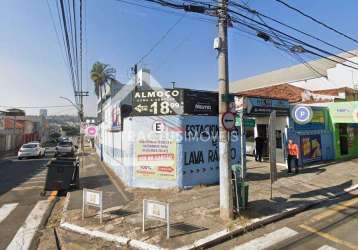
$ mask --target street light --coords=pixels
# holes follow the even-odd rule
[[[70,99],[62,96],[58,97],[67,101],[73,105],[71,106],[74,106],[78,111],[80,122],[80,127],[81,128],[81,124],[82,126],[81,122],[83,122],[83,112],[81,108]],[[80,128],[80,135],[81,139],[80,141],[81,145],[81,149],[83,153],[83,144],[84,146],[83,139],[83,134],[81,134],[81,129]]]
[[[61,96],[59,98],[66,100],[72,104],[72,106],[74,106],[80,113],[81,111],[79,107],[77,107],[79,106],[74,103],[73,102],[71,99]]]

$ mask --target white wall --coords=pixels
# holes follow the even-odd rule
[[[355,88],[353,87],[358,86],[358,70],[356,70],[338,63],[334,68],[327,69],[327,78],[323,77],[320,77],[312,79],[301,81],[292,82],[289,84],[299,87],[311,90],[318,90],[335,88],[346,87]],[[358,63],[358,57],[353,57],[348,60]],[[350,62],[345,62],[345,64],[358,68],[358,66],[354,64],[348,63]]]

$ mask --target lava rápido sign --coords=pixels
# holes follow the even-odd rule
[[[231,112],[227,112],[223,114],[222,118],[222,122],[223,126],[226,130],[231,131],[233,128],[234,130],[235,124],[235,114]]]

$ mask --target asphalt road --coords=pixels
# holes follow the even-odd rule
[[[285,219],[250,232],[226,242],[211,248],[218,250],[224,249],[247,250],[253,249],[257,250],[264,249],[285,249],[304,250],[308,249],[331,250],[338,249],[343,250],[358,249],[358,192],[357,190],[352,193],[341,197],[337,199],[326,202],[298,215]]]
[[[9,157],[4,159],[0,159],[0,244],[0,249],[27,249],[34,238],[49,207],[48,197],[44,197],[39,194],[43,191],[47,170],[45,165],[49,159],[44,158],[40,159],[33,159],[17,160],[16,157]]]

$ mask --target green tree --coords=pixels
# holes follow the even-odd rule
[[[101,89],[103,89],[101,87],[106,84],[111,84],[112,81],[116,81],[115,76],[116,70],[108,64],[106,64],[102,63],[98,61],[93,64],[90,74],[91,79],[94,83],[95,91],[97,97],[102,97]]]

